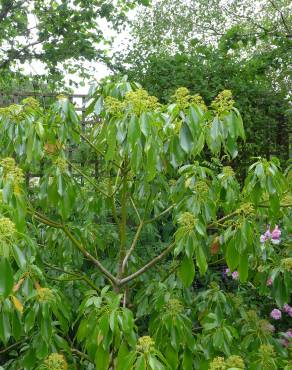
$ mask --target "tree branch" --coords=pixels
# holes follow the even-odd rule
[[[287,32],[289,37],[291,36],[291,31],[287,24],[284,16],[282,11],[276,6],[273,0],[269,0],[269,1],[274,8],[280,15],[281,19],[285,29],[286,29]]]
[[[78,130],[73,128],[74,131],[79,134],[81,138],[87,142],[97,153],[103,157],[105,156],[103,152],[96,147],[84,134]],[[122,167],[117,163],[113,160],[110,161],[114,164],[114,165],[120,169],[122,169]]]
[[[124,273],[127,263],[127,262],[135,247],[139,238],[141,232],[144,224],[143,221],[141,221],[138,227],[134,238],[130,248],[129,249],[122,263],[122,273]]]
[[[75,237],[64,224],[57,223],[48,219],[46,217],[35,211],[29,210],[33,217],[37,219],[40,222],[47,225],[52,227],[61,229],[71,241],[76,248],[95,265],[108,279],[113,285],[118,285],[118,280],[102,265],[100,261],[90,254],[82,244]]]
[[[151,223],[155,221],[166,214],[177,205],[175,204],[173,204],[158,215],[151,219],[145,221],[144,223],[146,224]]]
[[[52,269],[61,272],[65,274],[74,276],[79,279],[84,280],[90,286],[95,290],[97,291],[101,290],[99,288],[95,286],[95,285],[87,276],[80,272],[76,272],[76,273],[71,271],[67,271],[59,267],[48,264],[50,263],[42,262],[50,269]]]
[[[140,269],[138,270],[134,273],[124,278],[119,281],[119,285],[123,285],[136,278],[144,273],[170,253],[172,251],[176,244],[175,242],[174,242],[170,244],[164,251],[154,258]]]
[[[126,235],[127,213],[127,207],[126,209],[127,203],[127,176],[125,172],[123,175],[123,185],[121,199],[121,211],[120,232],[120,242],[119,261],[119,265],[117,277],[119,279],[122,277],[123,273],[123,261],[125,257],[126,253]]]
[[[106,197],[110,197],[110,196],[97,186],[97,184],[88,176],[81,170],[71,162],[67,159],[66,160],[66,161],[69,165],[70,166],[76,171],[90,183],[94,188],[95,189]]]
[[[18,58],[24,52],[31,47],[32,47],[38,44],[42,43],[42,41],[38,40],[26,45],[22,48],[19,50],[10,50],[6,52],[8,54],[8,58],[6,60],[2,61],[0,65],[0,69],[5,67],[6,66],[12,61]]]

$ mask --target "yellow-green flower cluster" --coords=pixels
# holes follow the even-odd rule
[[[259,325],[259,329],[261,330],[263,334],[266,334],[273,333],[275,329],[273,325],[269,323],[270,322],[264,319],[260,319],[258,325]]]
[[[211,363],[209,367],[209,370],[224,370],[226,369],[225,360],[223,357],[218,357],[220,356],[216,357],[215,357]]]
[[[45,287],[41,287],[37,289],[37,297],[39,301],[40,302],[51,302],[55,299],[53,291],[50,289]]]
[[[235,174],[233,169],[231,168],[233,167],[228,166],[224,166],[222,171],[223,173],[223,177],[226,178],[230,177],[234,177]]]
[[[222,357],[217,356],[219,357],[214,358],[210,365],[209,370],[226,370],[234,368],[239,369],[245,369],[244,361],[243,360],[240,356],[234,355],[232,355],[226,360]]]
[[[24,181],[24,175],[22,169],[16,166],[16,164],[14,158],[8,157],[6,158],[5,158],[0,161],[0,165],[3,169],[3,177],[4,181],[11,181],[14,187],[14,192],[19,192],[19,187]]]
[[[32,97],[30,97],[23,99],[22,102],[23,105],[33,109],[36,109],[40,107],[39,103],[36,99]]]
[[[269,344],[262,344],[259,349],[259,353],[262,358],[268,358],[275,357],[276,355],[275,351],[273,346]]]
[[[108,95],[105,99],[105,107],[107,111],[111,114],[115,116],[118,116],[122,114],[125,108],[125,104],[121,101],[113,97],[109,96]]]
[[[68,368],[68,366],[64,356],[61,354],[56,353],[52,353],[45,361],[44,363],[45,369],[50,370],[67,370]]]
[[[288,194],[284,196],[281,202],[283,204],[281,205],[287,206],[291,206],[292,204],[292,195],[290,194]],[[291,181],[292,183],[292,178]]]
[[[232,368],[240,369],[244,369],[245,367],[243,359],[239,356],[235,355],[231,355],[226,361],[226,367],[227,369]]]
[[[153,96],[150,96],[147,91],[141,88],[134,91],[130,91],[126,93],[125,98],[125,102],[127,110],[128,109],[137,115],[139,115],[143,112],[146,111],[152,111],[157,109],[161,106],[160,105],[157,98]]]
[[[174,99],[177,104],[182,110],[188,108],[191,104],[195,104],[199,105],[202,109],[203,111],[207,111],[207,107],[203,99],[199,94],[191,95],[189,89],[185,87],[179,87],[175,92],[175,93],[172,98]]]
[[[178,224],[185,229],[186,229],[187,232],[189,232],[193,230],[197,222],[197,218],[192,214],[189,212],[184,212],[183,215],[182,213],[178,219]]]
[[[15,235],[16,231],[15,225],[9,218],[5,217],[1,217],[0,220],[0,238],[11,238]]]
[[[290,258],[285,258],[281,260],[281,265],[283,269],[287,271],[291,271],[292,269],[292,257],[288,257]]]
[[[206,194],[207,196],[209,192],[209,188],[206,182],[202,181],[197,181],[194,188],[195,192],[202,198],[206,197]]]
[[[174,316],[180,314],[183,310],[183,306],[181,302],[177,299],[170,299],[167,303],[167,310],[170,314]]]
[[[197,94],[196,94],[191,97],[191,103],[195,104],[201,107],[204,112],[206,112],[208,109],[201,95]]]
[[[229,111],[234,105],[234,101],[232,97],[232,92],[229,90],[223,90],[223,91],[219,93],[217,97],[212,101],[211,106],[218,114],[220,114],[226,111]]]
[[[255,213],[254,207],[251,203],[247,202],[248,203],[244,203],[238,208],[237,213],[239,214],[243,214],[241,215],[246,216],[251,215]]]
[[[154,341],[150,336],[143,336],[138,339],[138,343],[136,347],[137,352],[144,353],[151,353],[154,349],[155,342]]]
[[[169,182],[169,186],[175,186],[177,182],[175,179],[170,179]]]
[[[190,91],[185,87],[181,87],[176,90],[174,95],[173,97],[177,104],[182,109],[184,109],[190,106],[190,102],[191,98]]]
[[[1,116],[11,121],[17,122],[21,121],[24,117],[23,110],[21,106],[20,105],[12,104],[12,105],[5,107],[0,108],[0,118]]]
[[[256,311],[254,310],[250,310],[248,311],[247,312],[247,317],[249,321],[256,321],[258,320],[258,316]]]
[[[129,111],[139,116],[142,112],[149,111],[157,110],[161,106],[156,97],[150,96],[146,90],[139,88],[138,90],[132,91],[127,92],[123,101],[113,97],[109,96],[105,98],[105,107],[107,111],[111,114],[115,116],[120,116],[125,111]]]
[[[63,173],[67,171],[68,169],[68,164],[65,159],[61,158],[57,158],[54,163],[56,167],[58,167],[61,172]]]
[[[242,306],[243,302],[243,300],[241,296],[237,295],[232,297],[234,304],[236,308],[240,308]]]

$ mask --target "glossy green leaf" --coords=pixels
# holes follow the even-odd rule
[[[179,268],[178,272],[179,276],[183,283],[185,287],[189,287],[192,283],[195,275],[195,267],[192,258],[185,256]]]
[[[0,261],[0,296],[1,298],[5,298],[9,296],[12,291],[14,283],[13,275],[13,271],[10,264],[9,259],[2,257]]]
[[[109,351],[104,349],[102,345],[99,345],[97,351],[96,350],[95,362],[96,368],[100,370],[108,370],[110,360],[110,356]]]

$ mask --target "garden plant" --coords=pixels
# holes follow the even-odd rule
[[[245,144],[244,123],[229,90],[223,90],[208,107],[199,94],[193,95],[184,87],[178,88],[167,103],[162,104],[138,85],[124,78],[117,82],[108,82],[92,90],[87,109],[85,126],[67,96],[60,96],[51,107],[45,109],[33,98],[24,99],[21,104],[0,108],[0,369],[93,370],[233,369],[266,370],[280,369],[291,370],[292,304],[291,299],[292,277],[292,177],[291,164],[282,169],[277,159],[252,158],[244,179],[238,177],[235,165],[239,147]]]

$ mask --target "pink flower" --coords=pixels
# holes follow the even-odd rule
[[[234,280],[238,279],[239,275],[237,271],[235,271],[232,273],[232,277]]]
[[[281,339],[280,343],[281,341],[281,343],[284,347],[288,347],[289,345],[289,340],[285,339]]]
[[[278,309],[273,309],[270,314],[270,315],[273,319],[277,320],[281,319],[282,314],[280,310]]]
[[[288,338],[292,338],[292,329],[288,329],[287,333],[286,331],[286,335]]]
[[[269,286],[270,286],[274,283],[273,282],[272,278],[268,278],[267,281],[266,285]]]
[[[266,231],[264,235],[266,239],[266,240],[270,238],[271,237],[270,226],[268,223]]]
[[[286,312],[291,318],[292,316],[292,307],[287,304],[285,304],[283,308],[284,312]]]
[[[223,277],[225,277],[229,274],[230,270],[231,269],[227,268],[223,270]]]
[[[266,239],[265,235],[263,233],[260,237],[260,243],[265,243]]]
[[[278,226],[279,225],[275,225],[275,227],[273,231],[272,232],[272,239],[277,240],[279,240],[281,235],[281,231]]]

